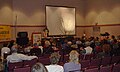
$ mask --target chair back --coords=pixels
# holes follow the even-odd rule
[[[31,71],[30,67],[25,67],[23,68],[18,68],[14,69],[14,72],[31,72]]]
[[[65,54],[63,61],[65,63],[69,61],[69,56],[66,56]]]
[[[39,48],[34,48],[30,50],[30,54],[33,55],[40,56],[41,54],[41,49]]]
[[[98,68],[93,68],[91,69],[87,69],[83,72],[99,72]]]
[[[91,60],[92,57],[93,59],[93,54],[87,54],[85,55],[84,56],[84,60]]]
[[[23,65],[24,63],[23,67],[27,67],[27,66],[31,67],[35,64],[37,63],[37,59],[35,58],[36,59],[28,60],[23,61]]]
[[[116,64],[118,65],[114,65],[112,72],[120,72],[120,64]]]
[[[17,62],[15,63],[8,63],[8,71],[13,71],[13,69],[23,67],[23,62]]]
[[[100,67],[100,72],[112,72],[112,66],[103,66],[105,67]]]
[[[49,65],[50,63],[50,58],[38,58],[38,61],[43,64],[45,65]]]
[[[111,57],[104,57],[103,59],[102,57],[101,64],[103,66],[105,66],[110,65]]]
[[[90,60],[83,60],[79,63],[81,63],[81,70],[83,71],[88,68],[89,68],[90,64]]]
[[[90,68],[95,68],[100,66],[101,59],[91,59],[90,66]]]
[[[111,63],[111,64],[115,64],[119,63],[120,60],[120,56],[112,56]]]

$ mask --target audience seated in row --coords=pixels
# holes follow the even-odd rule
[[[7,63],[10,63],[8,62],[12,63],[16,62],[20,62],[24,60],[31,60],[35,58],[37,58],[37,56],[29,56],[22,54],[17,53],[17,46],[18,48],[17,44],[15,45],[13,45],[11,50],[12,54],[7,56],[6,60],[7,58]]]

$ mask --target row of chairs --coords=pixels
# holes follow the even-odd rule
[[[118,65],[110,66],[100,67],[100,69],[98,68],[87,69],[83,72],[120,72],[120,64],[116,64]],[[25,67],[23,68],[17,68],[12,71],[14,72],[31,72],[31,71],[30,67]],[[75,71],[71,71],[69,72],[73,72]]]
[[[114,56],[112,57],[105,57],[101,59],[97,59],[85,60],[80,61],[82,68],[82,70],[85,70],[86,68],[90,69],[91,68],[97,68],[97,67],[110,65],[116,63],[116,64],[120,62],[120,56]],[[50,64],[50,60],[48,55],[47,55],[43,57],[38,57],[38,59],[34,59],[29,61],[25,61],[16,63],[9,63],[8,66],[9,71],[13,71],[13,69],[23,67],[32,67],[35,63],[39,62],[45,65],[49,65]],[[69,59],[68,55],[67,57],[64,57],[64,60],[61,58],[59,63],[62,63],[62,66],[66,61],[70,60]]]
[[[98,68],[87,69],[83,72],[120,72],[120,64],[119,64],[112,66],[108,66],[100,67],[100,69]],[[30,72],[31,71],[30,67],[26,67],[22,68],[17,68],[12,71],[15,72],[24,72],[22,71],[26,72]],[[75,71],[70,71],[73,72]]]
[[[106,66],[98,68],[87,69],[83,72],[120,72],[120,64],[118,64],[116,65]]]
[[[9,72],[13,72],[14,69],[18,68],[31,67],[36,63],[39,61],[37,59],[33,59],[29,61],[28,60],[21,62],[12,63],[8,63],[8,70]]]
[[[89,54],[85,55],[80,55],[79,58],[80,61],[84,60],[88,60],[95,59],[96,55],[95,57],[95,54]],[[67,55],[63,55],[65,56],[61,56],[61,61],[65,62],[63,63],[68,62],[69,58],[69,56]]]
[[[94,68],[98,68],[102,66],[108,66],[120,63],[120,56],[114,56],[112,57],[106,57],[99,59],[95,59],[87,60],[83,60],[80,62],[82,67],[82,70]]]
[[[38,59],[26,60],[23,61],[23,62],[9,63],[8,64],[8,70],[9,72],[13,72],[14,69],[19,68],[27,67],[31,67],[38,62],[39,62],[45,65],[49,65],[50,63],[50,58],[47,56],[43,56],[45,57],[38,57]]]

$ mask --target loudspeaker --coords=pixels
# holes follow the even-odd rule
[[[23,37],[25,38],[16,38],[16,42],[17,44],[23,46],[21,45],[25,45],[28,44],[29,40],[29,38],[27,37]]]
[[[17,36],[20,38],[28,37],[28,33],[26,32],[18,32]]]

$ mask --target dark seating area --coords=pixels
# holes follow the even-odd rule
[[[111,57],[105,57],[100,59],[96,58],[97,59],[82,60],[80,61],[81,65],[82,66],[81,71],[88,72],[99,72],[97,71],[104,72],[119,72],[120,64],[120,56],[113,56]],[[9,72],[14,72],[12,71],[16,72],[18,71],[21,72],[18,70],[25,70],[25,72],[29,72],[26,70],[29,70],[35,63],[39,62],[45,65],[49,65],[50,63],[49,55],[45,55],[41,57],[40,57],[37,59],[32,59],[34,60],[20,62],[14,63],[10,63],[8,64],[8,68]],[[67,62],[68,60],[68,58],[64,57],[64,61],[63,59],[60,60],[58,64],[62,65]],[[114,62],[113,64],[113,60],[114,58],[117,58]],[[101,61],[106,61],[104,63]],[[66,62],[65,61],[66,59]]]
[[[85,60],[81,61],[82,69],[84,71],[88,69],[90,69],[99,68],[97,69],[101,71],[100,72],[111,72],[111,70],[115,69],[113,68],[119,65],[120,63],[120,57],[118,56],[113,56],[111,57],[106,57],[98,59]],[[115,57],[117,59],[114,59]],[[113,61],[114,60],[114,63]],[[83,64],[82,65],[82,63],[83,63]],[[110,71],[108,71],[108,70],[109,70]],[[91,71],[90,70],[90,72],[91,72]]]
[[[81,64],[80,67],[81,67],[80,70],[84,72],[91,72],[93,71],[106,72],[104,71],[109,72],[109,71],[112,72],[113,70],[117,70],[116,68],[118,67],[119,67],[120,62],[120,58],[119,53],[115,54],[117,53],[112,53],[112,49],[113,49],[112,47],[113,45],[109,43],[109,45],[107,40],[100,41],[102,42],[99,43],[104,45],[100,45],[102,50],[100,52],[96,52],[95,46],[92,44],[93,46],[92,50],[91,51],[90,45],[91,45],[90,43],[93,43],[89,41],[84,42],[82,44],[82,41],[80,47],[78,47],[77,43],[74,43],[78,41],[79,42],[79,40],[77,40],[77,38],[74,39],[69,41],[70,40],[64,39],[63,38],[61,42],[59,46],[59,44],[56,44],[60,42],[56,39],[53,39],[53,41],[51,40],[52,38],[48,40],[45,39],[45,44],[38,46],[40,45],[30,46],[32,45],[21,47],[22,46],[18,46],[18,52],[16,52],[16,54],[18,53],[23,54],[27,56],[36,56],[37,59],[28,60],[26,59],[21,60],[23,59],[19,60],[23,62],[12,63],[8,63],[8,71],[10,72],[17,71],[20,67],[21,71],[22,69],[24,70],[29,69],[35,64],[38,62],[43,64],[45,66],[52,64],[50,62],[50,55],[55,52],[59,53],[60,55],[60,59],[58,64],[62,66],[64,66],[64,64],[70,62],[70,57],[69,53],[73,50],[76,50],[74,51],[78,52],[78,59],[75,59]],[[86,43],[88,42],[89,46],[88,45],[88,50],[87,52],[87,47],[85,43]],[[6,58],[8,54],[6,54],[5,57]],[[28,48],[28,52],[26,52],[27,50]],[[31,46],[30,47],[30,48],[27,47]],[[118,50],[120,49],[118,48],[117,48]],[[48,50],[51,49],[51,51]],[[113,67],[117,67],[115,68]],[[106,42],[107,41],[107,44]]]

